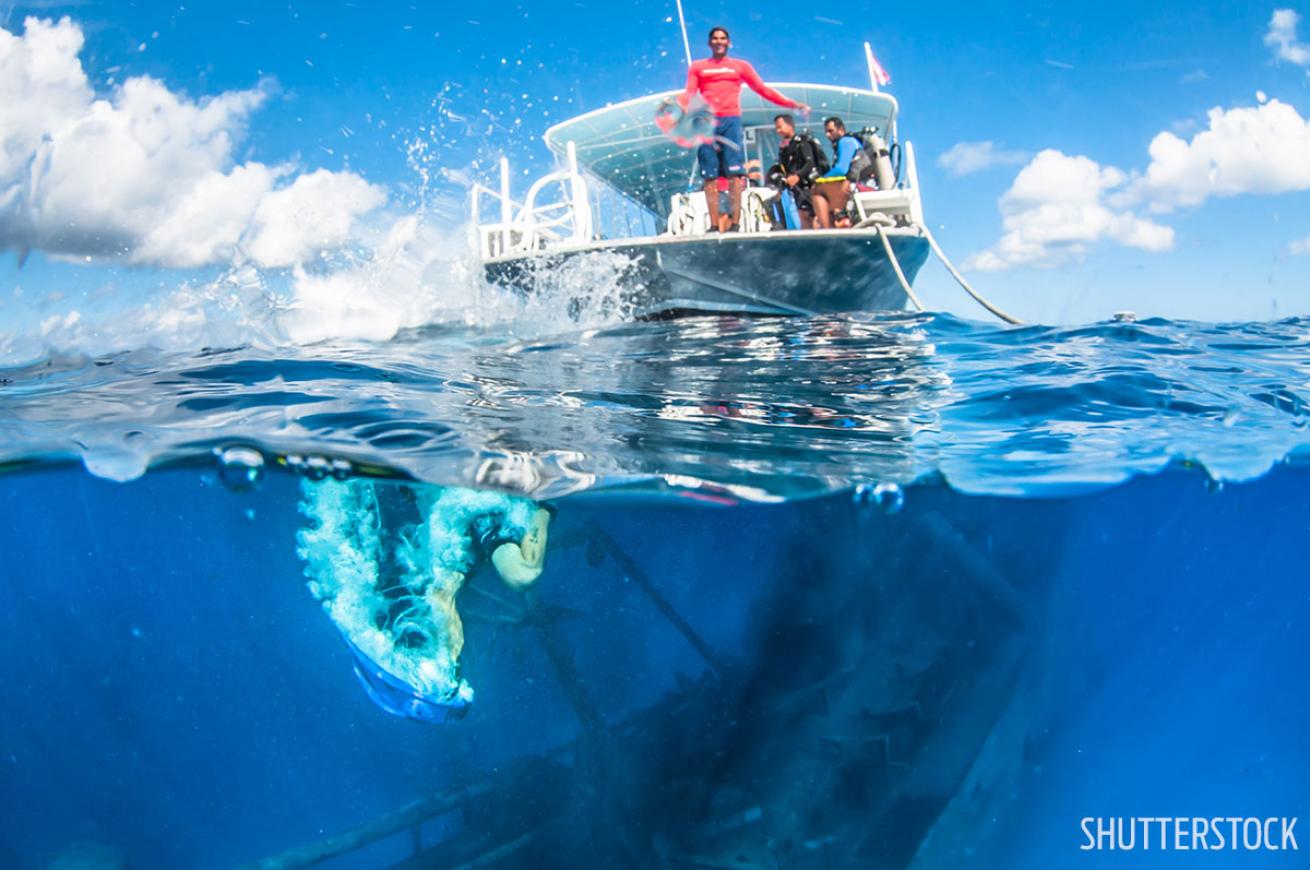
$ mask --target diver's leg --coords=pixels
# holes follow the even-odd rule
[[[812,200],[812,189],[803,189],[798,186],[792,189],[792,194],[796,202],[798,215],[801,229],[811,229],[814,225],[813,221],[814,215]]]
[[[837,189],[831,191],[832,196],[831,205],[833,213],[840,215],[845,213],[851,193],[851,186],[849,181],[843,180],[844,181],[831,186]],[[830,220],[830,225],[836,222]]]
[[[719,231],[719,202],[718,179],[721,173],[722,155],[718,142],[710,141],[701,143],[697,150],[697,156],[709,218],[709,232]]]
[[[745,164],[746,154],[741,116],[720,117],[716,126],[716,132],[721,148],[722,172],[728,179],[729,204],[731,217],[730,228],[735,230],[739,226],[741,214],[741,201],[746,172]]]
[[[825,196],[824,189],[817,184],[812,195],[811,203],[812,203],[814,215],[813,222],[814,227],[818,229],[825,229],[829,227],[829,216],[830,206]]]
[[[704,193],[709,214],[711,229],[715,231],[720,229],[719,191],[718,189],[717,178],[713,179],[707,179],[704,183]]]

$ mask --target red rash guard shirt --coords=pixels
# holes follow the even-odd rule
[[[726,57],[720,60],[709,58],[693,62],[689,68],[686,91],[679,101],[683,108],[698,90],[701,94],[717,117],[741,116],[740,90],[743,83],[766,99],[778,105],[790,108],[798,108],[799,104],[766,85],[751,65],[743,60]]]

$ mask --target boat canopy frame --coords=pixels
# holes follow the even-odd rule
[[[602,191],[610,191],[626,209],[634,208],[659,229],[652,234],[703,235],[708,229],[708,214],[700,188],[694,150],[671,139],[655,122],[657,110],[682,92],[673,91],[641,97],[591,112],[550,127],[543,138],[560,160],[557,169],[534,182],[521,202],[512,198],[509,160],[501,157],[498,189],[476,183],[472,186],[470,235],[473,248],[483,262],[590,245],[606,238],[601,212]],[[813,110],[808,122],[798,119],[797,129],[813,131],[829,116],[840,116],[851,131],[874,128],[890,141],[896,141],[897,101],[881,91],[808,84],[781,84],[774,87]],[[901,144],[905,168],[894,189],[854,193],[852,200],[863,227],[872,219],[891,225],[923,225],[913,147],[908,141]],[[751,92],[742,97],[744,139],[748,158],[759,159],[761,168],[776,163],[778,146],[773,119],[783,111]],[[765,197],[771,194],[764,188],[752,187],[747,191]],[[742,221],[743,232],[758,231]]]
[[[669,216],[672,196],[696,186],[695,150],[675,143],[656,125],[655,118],[660,107],[679,97],[683,91],[668,91],[607,106],[552,126],[544,135],[545,143],[559,157],[566,159],[571,146],[579,167],[663,219]],[[797,128],[817,132],[825,117],[840,116],[851,131],[874,127],[890,142],[896,138],[897,99],[886,92],[808,83],[780,83],[771,86],[795,101],[811,106],[810,119],[797,118]],[[743,127],[748,151],[766,167],[774,162],[773,119],[788,110],[771,104],[750,90],[741,97]]]

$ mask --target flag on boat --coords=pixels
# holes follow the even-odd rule
[[[872,77],[879,87],[891,84],[891,77],[880,63],[874,54],[869,44],[866,41],[865,46],[869,69]]]

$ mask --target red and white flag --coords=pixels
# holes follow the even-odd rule
[[[888,86],[891,82],[891,77],[877,59],[872,50],[870,44],[866,42],[865,45],[867,60],[871,77],[876,82],[878,86]]]

